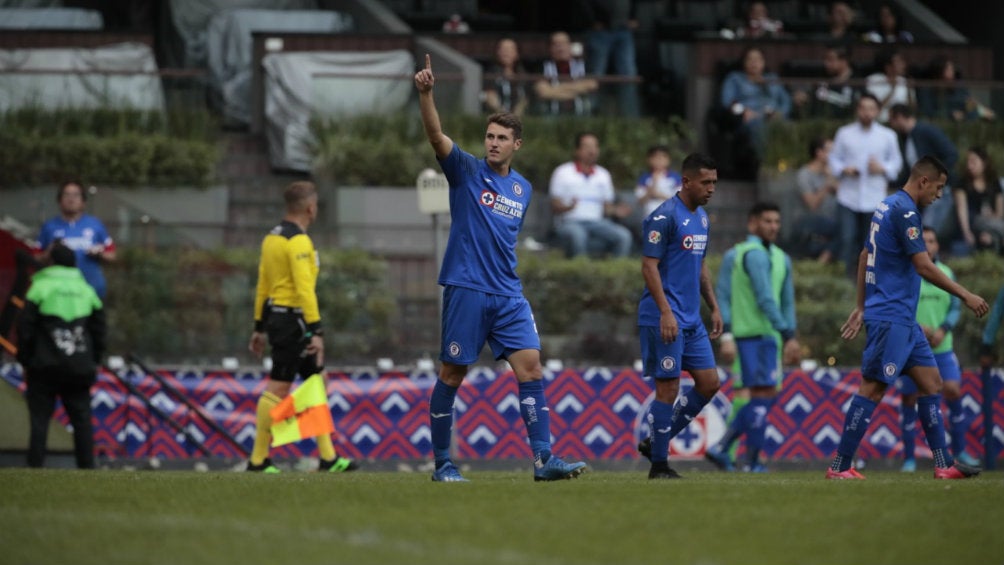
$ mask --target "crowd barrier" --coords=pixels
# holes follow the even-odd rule
[[[381,372],[374,369],[328,372],[327,390],[340,453],[354,458],[378,460],[427,459],[431,451],[427,402],[436,378],[435,371]],[[592,460],[628,460],[638,457],[634,445],[648,431],[644,416],[652,397],[652,385],[631,368],[597,368],[544,371],[555,451],[569,458]],[[204,455],[193,440],[201,442],[214,457],[245,458],[238,448],[172,397],[150,375],[127,371],[122,374],[163,413],[184,426],[185,434],[162,420],[113,376],[102,371],[93,392],[96,450],[104,457],[151,457],[181,459]],[[857,370],[822,368],[809,372],[796,370],[785,375],[783,387],[769,415],[765,452],[774,461],[820,460],[832,457],[840,437],[845,409],[861,377]],[[474,367],[457,395],[455,433],[456,458],[474,460],[526,459],[531,456],[519,410],[516,381],[511,372]],[[265,384],[261,371],[242,372],[158,369],[158,375],[190,398],[249,451],[253,443],[255,406]],[[731,385],[727,382],[712,402],[670,446],[677,460],[697,459],[724,434],[730,405]],[[899,396],[890,390],[876,411],[858,455],[865,459],[900,458]],[[964,408],[973,416],[968,435],[970,455],[984,457],[983,387],[979,373],[963,371]],[[991,450],[995,462],[1004,450],[1004,369],[994,369],[989,376],[993,419]],[[306,440],[273,450],[274,458],[293,458],[315,455],[314,440]],[[17,364],[0,366],[2,379],[24,391],[24,383]],[[930,458],[930,452],[920,440],[917,456]],[[55,417],[65,425],[68,421],[60,407]],[[692,381],[684,377],[684,390]]]

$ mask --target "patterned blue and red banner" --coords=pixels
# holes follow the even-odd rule
[[[329,372],[327,378],[328,403],[335,421],[338,452],[355,459],[428,459],[431,449],[428,422],[428,398],[437,375],[432,371],[380,372],[363,370],[356,372]],[[585,370],[544,371],[555,451],[566,457],[589,460],[626,460],[638,457],[634,444],[647,431],[644,419],[653,387],[632,368],[593,368]],[[859,372],[825,368],[811,372],[793,371],[785,376],[783,388],[769,416],[766,452],[773,460],[814,460],[831,458],[839,439],[845,408],[860,379]],[[510,371],[501,372],[486,368],[473,368],[457,395],[456,456],[462,459],[529,459],[530,453],[519,411],[516,380]],[[112,376],[102,373],[93,391],[96,449],[107,457],[189,458],[202,455],[190,441],[156,416]],[[160,375],[208,413],[249,451],[253,442],[256,404],[265,382],[260,372],[240,373],[185,370],[159,370]],[[234,446],[161,389],[153,377],[132,373],[124,375],[161,410],[207,446],[214,456],[230,458],[243,457]],[[709,406],[671,445],[676,459],[698,459],[725,431],[731,388],[727,383]],[[891,390],[875,413],[859,454],[863,459],[900,457],[898,396]],[[964,370],[962,386],[965,409],[974,415],[968,437],[970,454],[983,456],[982,386],[978,374]],[[994,426],[993,449],[998,458],[1004,447],[1004,370],[992,372]],[[273,457],[314,456],[314,441],[305,440],[274,449]],[[25,389],[17,364],[0,366],[0,374],[10,385]],[[918,456],[930,456],[920,441]],[[60,408],[56,418],[67,421]]]

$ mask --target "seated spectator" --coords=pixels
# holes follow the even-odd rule
[[[486,112],[491,113],[505,111],[519,115],[523,114],[529,102],[526,92],[525,83],[520,79],[526,72],[521,62],[517,42],[510,38],[502,38],[496,44],[494,61],[487,71],[482,93],[483,108]]]
[[[627,228],[613,221],[608,217],[625,217],[631,210],[615,205],[615,192],[611,175],[608,170],[596,163],[601,152],[597,135],[588,132],[576,134],[574,160],[557,166],[551,177],[549,189],[555,224],[555,233],[568,258],[591,252],[607,252],[616,257],[626,256],[630,251],[632,244],[632,234]]]
[[[655,145],[648,149],[646,159],[648,170],[639,177],[635,190],[636,201],[644,218],[651,214],[656,208],[666,200],[673,197],[680,189],[682,185],[682,177],[678,172],[671,170],[672,159],[668,147],[664,145]]]
[[[578,56],[573,56],[571,37],[566,32],[554,32],[550,39],[550,58],[544,62],[542,73],[545,77],[535,84],[535,92],[542,105],[541,112],[546,115],[566,115],[587,116],[592,114],[591,96],[598,90],[598,83],[595,79],[587,78],[585,62]]]
[[[985,149],[978,147],[971,147],[968,152],[965,171],[961,185],[953,191],[962,236],[970,249],[985,250],[992,250],[1000,254],[1004,249],[1004,191],[1002,191],[1001,182]]]
[[[809,162],[800,168],[796,175],[796,184],[804,210],[796,226],[796,239],[803,254],[824,264],[832,261],[839,252],[840,240],[838,230],[836,193],[839,183],[830,169],[828,159],[833,146],[832,139],[815,138],[809,144]]]
[[[855,89],[850,84],[855,72],[850,62],[848,46],[838,44],[827,47],[822,62],[827,81],[818,83],[813,91],[802,89],[792,92],[793,105],[799,115],[826,118],[851,119],[855,100]]]
[[[722,106],[741,119],[739,130],[746,138],[756,155],[758,161],[762,160],[765,149],[767,122],[772,120],[787,119],[791,110],[791,98],[774,73],[765,73],[765,59],[762,51],[756,47],[748,47],[744,52],[742,58],[742,70],[732,71],[725,78],[721,88],[720,101]]]
[[[777,38],[784,37],[783,22],[770,17],[765,3],[761,1],[754,1],[749,6],[746,20],[735,32],[736,38],[743,39]]]
[[[870,31],[864,35],[864,39],[869,42],[874,43],[913,43],[914,39],[912,33],[901,28],[901,20],[899,12],[892,4],[885,2],[880,5],[878,9],[876,19],[878,26],[875,30]]]
[[[826,42],[832,44],[850,44],[857,40],[853,30],[855,15],[854,11],[847,2],[841,1],[831,2],[827,18],[828,22],[828,28],[825,33],[812,35],[809,39]]]
[[[912,107],[916,107],[916,98],[915,93],[906,76],[906,63],[902,55],[893,50],[881,52],[876,58],[876,68],[881,70],[870,75],[866,79],[865,90],[875,96],[880,105],[879,122],[887,124],[889,117],[889,109],[896,104],[902,104]]]
[[[927,76],[928,79],[939,82],[941,84],[922,88],[917,90],[918,102],[921,114],[932,119],[946,118],[955,121],[973,120],[982,119],[991,120],[996,117],[994,112],[972,97],[968,88],[962,86],[958,83],[960,76],[955,64],[951,59],[940,57],[931,62]]]

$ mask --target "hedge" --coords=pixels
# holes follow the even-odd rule
[[[237,356],[249,362],[246,345],[251,327],[251,316],[258,250],[195,251],[178,249],[154,252],[126,248],[118,261],[107,269],[112,352],[135,352],[165,363],[194,362],[217,364],[222,356]],[[640,258],[598,260],[525,252],[521,254],[519,271],[541,335],[545,358],[559,358],[576,365],[602,364],[627,365],[639,357],[636,324],[637,303],[642,289]],[[438,356],[438,342],[413,343],[402,340],[407,328],[398,327],[406,300],[399,303],[389,285],[386,261],[363,251],[322,251],[318,294],[334,363],[371,364],[378,357],[409,359]],[[854,288],[839,265],[821,265],[813,261],[794,262],[799,335],[807,358],[844,367],[859,364],[864,337],[848,342],[841,339],[838,331],[854,304]],[[990,253],[948,261],[961,283],[991,301],[1004,278],[1004,262]],[[984,322],[965,310],[956,331],[956,351],[964,365],[974,366]],[[706,262],[713,276],[719,271],[720,255],[711,255]],[[430,318],[428,324],[438,326],[438,319]]]
[[[205,186],[210,182],[220,154],[215,142],[215,122],[207,112],[193,111],[165,113],[114,109],[45,111],[29,108],[0,114],[0,142],[4,149],[0,154],[0,185],[37,185],[54,183],[69,178],[84,178],[90,182],[123,186]]]

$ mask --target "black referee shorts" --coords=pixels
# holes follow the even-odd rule
[[[311,339],[306,336],[307,326],[299,309],[272,306],[264,326],[271,349],[272,368],[270,376],[274,381],[293,382],[298,374],[304,379],[322,370],[322,366],[318,364],[316,354],[308,355],[305,351]]]

